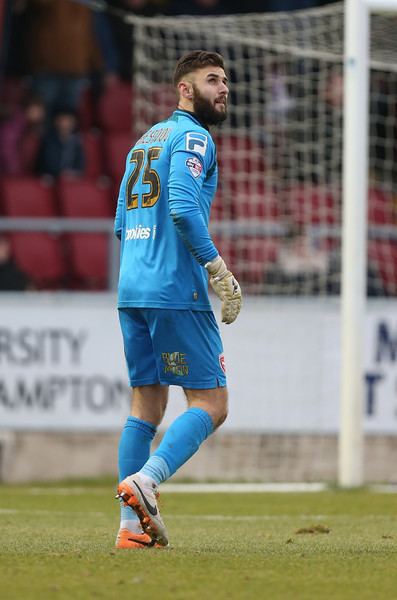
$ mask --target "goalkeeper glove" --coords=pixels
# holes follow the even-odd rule
[[[231,272],[227,268],[225,263],[219,255],[214,259],[204,265],[210,276],[210,283],[214,291],[220,299],[222,303],[222,322],[229,324],[235,321],[240,311],[242,302],[242,296],[240,287],[237,281]]]

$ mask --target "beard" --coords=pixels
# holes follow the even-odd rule
[[[227,115],[226,104],[224,112],[219,111],[215,107],[209,100],[202,96],[196,86],[193,84],[194,95],[193,98],[193,106],[194,112],[198,119],[207,125],[216,125],[222,122],[226,119]]]

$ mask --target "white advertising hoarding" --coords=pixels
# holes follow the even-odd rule
[[[120,428],[129,412],[130,395],[114,296],[78,295],[65,296],[28,294],[24,295],[4,295],[0,300],[0,429],[51,430],[114,430]],[[230,326],[220,326],[224,342],[230,401],[230,416],[223,427],[230,430],[284,432],[337,432],[339,422],[340,330],[339,307],[337,301],[280,299],[276,301],[246,299],[239,319]],[[397,319],[396,302],[371,303],[368,312],[366,326],[366,368],[365,372],[366,392],[363,404],[366,432],[397,433]],[[164,425],[168,424],[184,407],[183,395],[178,388],[172,388]]]

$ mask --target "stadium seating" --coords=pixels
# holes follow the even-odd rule
[[[112,133],[105,136],[105,149],[106,169],[107,173],[112,179],[117,188],[119,186],[125,170],[126,157],[134,142],[132,136],[128,133]]]
[[[380,284],[383,288],[382,292],[388,296],[397,296],[397,242],[389,240],[369,240],[368,247],[368,262],[373,265],[375,271],[378,275],[380,279]]]
[[[108,252],[109,236],[105,233],[76,233],[65,234],[65,241],[67,245],[69,262],[73,286],[88,289],[105,289],[107,284]],[[89,179],[81,180],[73,180],[63,179],[58,186],[59,195],[60,211],[63,216],[71,218],[112,218],[114,214],[110,201],[109,188],[101,186]]]
[[[10,238],[12,253],[17,264],[31,279],[37,289],[56,289],[64,287],[66,275],[66,267],[62,247],[58,236],[54,236],[48,233],[34,232],[18,232],[10,234]]]
[[[218,187],[218,191],[215,197],[211,207],[211,214],[210,212],[211,221],[216,221],[224,219],[232,219],[232,207],[231,195],[226,195],[221,192]]]
[[[311,224],[332,225],[340,222],[340,205],[336,196],[327,187],[311,185],[302,183],[288,188],[284,192],[284,199],[286,210],[286,214],[289,215],[292,221],[300,225]]]
[[[43,178],[27,177],[19,178],[7,177],[2,179],[0,184],[2,211],[6,217],[51,217],[56,215],[56,205],[54,191],[54,187],[51,181]]]
[[[93,92],[92,88],[88,85],[83,91],[80,97],[79,104],[77,110],[78,121],[79,123],[79,128],[83,131],[87,131],[96,126],[96,122]]]
[[[58,185],[58,194],[60,211],[61,215],[66,217],[87,218],[91,217],[98,218],[112,218],[114,214],[111,203],[109,186],[105,184],[101,185],[89,179],[72,179],[62,178]]]
[[[94,179],[99,177],[105,173],[103,149],[103,137],[100,131],[93,130],[91,131],[86,131],[82,133],[83,153],[84,151],[85,164],[84,173],[86,177],[89,177]]]
[[[263,149],[252,137],[222,133],[214,136],[214,140],[217,148],[217,158],[221,177],[231,181],[244,180],[248,181],[253,174],[257,176],[263,176],[266,170],[266,166]]]
[[[166,84],[157,84],[152,88],[153,102],[153,109],[154,113],[152,119],[148,120],[154,123],[165,119],[171,115],[176,108],[177,103],[175,90],[174,90],[173,86]]]
[[[103,290],[107,288],[109,236],[104,233],[75,233],[68,236],[69,248],[68,256],[72,273],[72,287],[79,289],[98,290]]]
[[[98,102],[97,110],[98,118],[98,124],[100,128],[107,132],[118,133],[130,132],[133,113],[133,93],[131,84],[121,82],[115,83],[105,88]]]
[[[380,225],[397,225],[397,213],[396,208],[393,204],[393,198],[392,194],[385,191],[380,188],[370,188],[368,195],[368,220],[369,224]]]
[[[280,218],[282,213],[280,205],[280,200],[276,193],[271,188],[267,188],[264,182],[252,180],[243,182],[234,181],[231,185],[233,208],[233,213],[237,219],[245,218],[246,219],[259,219],[263,220],[276,221]]]
[[[236,261],[235,266],[236,276],[244,283],[257,284],[259,289],[264,280],[267,268],[276,262],[279,243],[277,239],[265,237],[249,237],[243,236],[235,240]]]
[[[235,242],[232,238],[228,237],[224,237],[215,234],[211,236],[214,243],[219,253],[230,269],[234,271],[236,264],[236,253]]]
[[[17,264],[32,280],[37,289],[57,289],[64,286],[66,273],[62,242],[60,236],[50,234],[46,232],[33,232],[21,231],[10,234],[10,239],[13,255]],[[57,216],[54,186],[48,180],[44,179],[26,177],[24,178],[3,178],[0,185],[4,215],[8,217],[28,217],[41,218],[53,217]]]

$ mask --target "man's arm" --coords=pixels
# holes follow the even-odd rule
[[[210,275],[210,282],[215,292],[222,301],[222,321],[226,323],[232,323],[237,317],[241,307],[241,292],[240,287],[230,271],[228,271],[212,240],[200,206],[200,195],[206,173],[209,167],[206,158],[185,150],[183,145],[171,153],[169,184],[169,204],[170,214],[180,236],[191,253],[200,264],[205,267]],[[196,168],[190,169],[191,161],[195,161]]]

